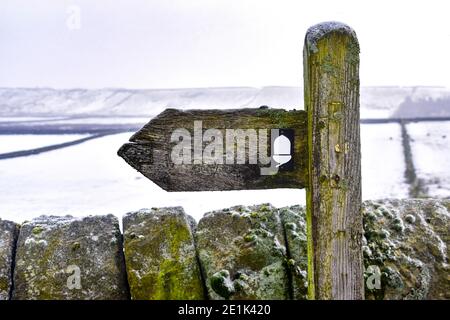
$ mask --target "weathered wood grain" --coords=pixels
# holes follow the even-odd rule
[[[352,29],[344,24],[332,22],[317,25],[310,28],[306,35],[304,49],[304,91],[305,107],[308,113],[309,179],[307,190],[307,209],[309,272],[309,297],[319,299],[364,299],[363,282],[362,243],[361,184],[359,110],[359,45],[356,35]]]
[[[306,111],[287,111],[279,109],[260,108],[258,109],[203,110],[184,110],[168,109],[153,119],[140,130],[130,138],[130,142],[125,144],[119,149],[118,154],[129,164],[148,178],[167,191],[199,191],[222,190],[259,189],[284,188],[305,188],[307,177],[307,140]],[[210,128],[219,129],[225,138],[225,129],[294,129],[294,168],[290,171],[280,171],[274,175],[261,175],[260,168],[269,165],[253,164],[219,164],[173,164],[171,157],[172,148],[176,143],[171,142],[171,133],[178,128],[186,128],[193,137],[194,131],[194,121],[202,121],[203,131]],[[246,155],[250,152],[258,152],[256,144],[246,145]],[[271,148],[270,130],[268,130],[267,146],[269,156]],[[209,143],[203,141],[203,147]],[[192,154],[196,152],[192,145]],[[224,158],[226,148],[224,143]]]

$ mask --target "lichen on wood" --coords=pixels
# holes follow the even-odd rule
[[[359,119],[359,45],[354,31],[346,25],[331,21],[311,27],[307,32],[304,49],[304,95],[308,126],[309,181],[307,185],[307,212],[309,267],[309,297],[321,299],[362,299],[364,295],[363,287],[361,242],[362,236],[360,142]]]

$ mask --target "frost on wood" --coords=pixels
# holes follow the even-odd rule
[[[22,300],[119,300],[128,298],[128,293],[122,245],[122,239],[117,218],[111,215],[103,216],[88,217],[81,219],[70,217],[42,216],[22,225],[18,241],[14,277],[15,288],[13,294],[13,299]]]
[[[2,220],[0,218],[0,300],[9,300],[12,287],[12,273],[14,260],[15,248],[19,230],[19,226],[13,222]]]
[[[123,218],[124,232],[124,243],[127,271],[131,295],[131,299],[142,300],[198,300],[204,298],[204,289],[199,268],[192,231],[195,227],[195,221],[191,217],[186,215],[181,207],[156,208],[129,213]]]
[[[306,34],[305,40],[308,49],[315,53],[318,51],[318,41],[328,34],[332,32],[344,33],[349,35],[357,41],[356,33],[352,28],[345,24],[340,22],[332,21],[328,21],[330,22],[325,22],[317,24],[309,28]]]

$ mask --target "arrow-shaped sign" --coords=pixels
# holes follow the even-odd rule
[[[123,145],[118,153],[125,161],[148,178],[167,191],[193,191],[292,188],[305,188],[307,173],[307,140],[306,111],[288,111],[263,107],[258,109],[206,110],[185,110],[167,109],[152,120],[130,138],[130,142]]]

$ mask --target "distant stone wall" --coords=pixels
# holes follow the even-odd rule
[[[268,204],[253,206],[238,206],[205,214],[198,224],[179,207],[146,209],[127,214],[123,219],[124,233],[120,233],[118,219],[112,215],[81,218],[43,216],[20,225],[0,219],[0,300],[15,299],[179,299],[306,299],[307,283],[306,228],[304,207],[297,206],[278,209]],[[383,200],[363,202],[364,226],[363,248],[365,268],[366,299],[450,299],[449,252],[450,200]]]

